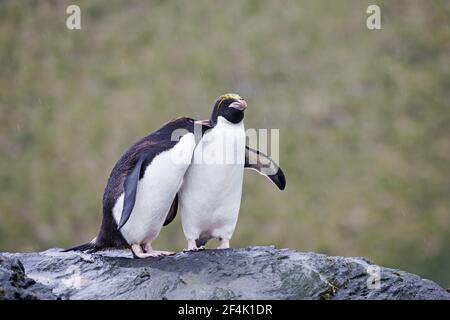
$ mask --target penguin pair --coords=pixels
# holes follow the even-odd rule
[[[162,228],[174,219],[180,205],[183,230],[187,240],[187,250],[194,251],[203,248],[207,241],[213,238],[218,238],[220,242],[219,249],[229,248],[229,242],[236,226],[241,200],[244,168],[254,169],[265,175],[275,183],[282,191],[285,187],[285,178],[281,169],[267,156],[245,145],[244,111],[247,107],[246,101],[236,94],[227,94],[219,97],[215,102],[210,120],[198,121],[186,117],[175,119],[136,143],[123,154],[112,170],[103,195],[103,219],[98,236],[88,243],[65,250],[72,250],[93,252],[110,248],[131,248],[134,257],[141,258],[172,254],[171,252],[154,250],[151,242],[157,238]],[[230,162],[229,156],[230,149],[234,155]]]

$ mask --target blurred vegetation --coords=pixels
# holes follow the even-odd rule
[[[183,115],[206,119],[216,96],[226,92],[238,92],[247,99],[246,126],[256,128],[280,128],[281,164],[289,181],[283,193],[254,172],[246,173],[240,218],[232,246],[267,245],[338,255],[367,257],[378,263],[407,270],[450,286],[450,11],[450,1],[376,1],[382,8],[382,31],[369,31],[366,27],[366,7],[374,1],[130,1],[0,1],[0,251],[39,250],[54,246],[64,247],[88,241],[96,235],[101,219],[101,196],[111,168],[127,147],[168,120]],[[155,248],[180,250],[185,246],[179,218],[164,230],[155,244]],[[82,12],[82,31],[69,31],[65,26],[67,4],[80,4]]]

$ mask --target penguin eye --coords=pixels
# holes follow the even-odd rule
[[[234,102],[238,102],[238,100],[234,99],[228,99],[224,100],[224,101],[222,105],[228,107]]]
[[[217,110],[220,110],[222,106],[223,107],[228,107],[233,101],[233,99],[224,99],[220,100],[220,101],[218,105]]]

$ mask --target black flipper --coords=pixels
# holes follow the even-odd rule
[[[169,210],[168,214],[164,223],[163,226],[165,226],[169,224],[173,221],[176,216],[178,207],[178,195],[177,193],[172,204]]]
[[[284,190],[286,184],[286,180],[283,172],[281,169],[271,158],[257,150],[255,150],[246,146],[245,157],[245,168],[253,169],[257,171],[261,174],[267,176],[280,190]]]
[[[141,170],[143,164],[145,160],[145,155],[142,155],[138,160],[134,168],[131,173],[126,177],[124,184],[124,201],[123,208],[120,221],[117,228],[119,231],[123,227],[128,220],[134,207],[136,198],[136,193]]]

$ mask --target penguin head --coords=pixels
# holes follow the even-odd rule
[[[229,93],[220,96],[216,101],[214,105],[210,120],[213,126],[217,125],[217,120],[219,116],[223,117],[225,119],[230,122],[235,124],[239,123],[243,120],[244,116],[244,111],[247,107],[247,104],[245,100],[237,94]]]

